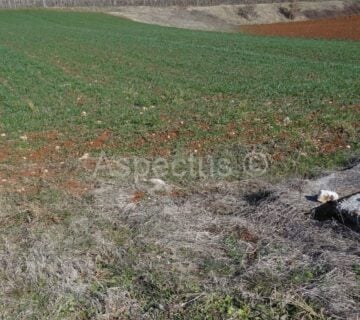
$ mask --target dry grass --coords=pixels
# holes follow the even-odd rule
[[[311,19],[317,19],[332,18],[342,16],[346,16],[359,15],[360,13],[360,3],[354,2],[353,3],[349,2],[344,4],[344,8],[341,10],[334,9],[314,10],[306,10],[303,12],[306,18]]]
[[[276,315],[294,319],[350,319],[359,313],[358,303],[360,296],[358,283],[360,261],[358,247],[360,236],[335,223],[321,223],[313,221],[300,210],[304,202],[304,195],[310,191],[308,183],[300,180],[276,187],[262,181],[246,181],[235,183],[209,183],[167,193],[151,193],[145,184],[133,185],[111,180],[97,180],[97,189],[83,198],[73,197],[52,186],[45,187],[35,199],[25,195],[17,196],[1,192],[1,219],[6,222],[2,227],[0,264],[1,268],[1,315],[7,319],[228,319],[246,319],[250,318],[273,319]],[[331,180],[325,178],[310,183],[315,188]],[[134,193],[145,194],[139,201],[133,202]],[[44,211],[53,213],[54,219],[44,219]],[[356,178],[360,172],[357,166],[350,174]]]

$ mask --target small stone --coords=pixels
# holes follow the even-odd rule
[[[169,191],[170,189],[170,187],[162,180],[157,178],[148,179],[150,180],[148,181],[153,185],[152,190],[153,191],[161,191],[161,192],[165,191]]]
[[[284,125],[287,126],[291,123],[291,119],[289,117],[285,117],[283,121]]]
[[[85,160],[89,158],[89,153],[85,153],[82,157],[79,158],[79,160]]]
[[[325,203],[331,201],[335,201],[339,199],[339,195],[335,192],[327,190],[321,190],[319,193],[317,200],[322,203]]]

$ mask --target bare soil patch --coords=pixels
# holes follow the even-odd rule
[[[314,21],[306,21],[287,23],[266,24],[241,27],[241,30],[254,34],[276,36],[296,37],[313,38],[338,39],[343,39],[360,40],[360,16],[352,16],[350,17],[343,17],[327,19],[323,19]]]

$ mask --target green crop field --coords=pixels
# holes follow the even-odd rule
[[[267,203],[278,199],[270,183],[292,177],[306,177],[359,160],[360,146],[360,42],[271,38],[235,33],[200,32],[142,24],[104,14],[58,10],[1,10],[0,19],[0,319],[216,319],[308,319],[353,318],[358,311],[359,287],[358,237],[347,232],[345,236],[329,223],[321,225],[285,205]],[[226,157],[240,161],[250,151],[265,155],[268,166],[264,180],[244,179],[246,172],[240,172],[228,179],[204,179],[200,176],[163,178],[173,189],[149,190],[144,179],[137,184],[104,174],[95,176],[97,156],[105,154],[115,158],[177,159],[193,155],[206,159]]]
[[[84,143],[101,135],[105,130],[109,136],[101,148],[122,155],[168,156],[196,151],[208,153],[233,143],[249,146],[263,146],[272,158],[274,168],[287,171],[284,163],[296,162],[302,173],[310,170],[315,166],[329,167],[340,163],[359,149],[360,60],[359,55],[359,42],[306,40],[254,37],[241,34],[198,32],[140,24],[101,14],[29,10],[29,11],[0,11],[0,96],[1,116],[0,131],[8,136],[0,141],[9,147],[22,149],[38,147],[29,139],[28,143],[19,142],[20,135],[56,130],[63,141],[71,139],[78,145],[77,153],[87,152]],[[36,144],[46,143],[37,139]]]

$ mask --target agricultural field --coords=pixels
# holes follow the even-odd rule
[[[280,23],[268,25],[255,25],[248,27],[242,27],[242,31],[247,31],[254,34],[268,35],[277,36],[312,38],[338,39],[360,40],[360,16],[351,16],[349,17],[344,17],[296,22],[290,24],[286,23]]]
[[[324,225],[311,221],[278,201],[285,194],[291,198],[302,185],[297,179],[318,177],[324,171],[354,165],[360,157],[360,45],[358,41],[305,39],[261,36],[242,33],[203,32],[143,24],[101,13],[31,9],[0,11],[0,313],[3,319],[344,319],[358,316],[360,266],[357,233],[344,233],[341,226],[330,223]],[[207,159],[226,159],[243,169],[242,161],[250,151],[266,156],[266,168],[260,177],[248,176],[246,170],[237,170],[226,176],[192,174],[183,176],[161,175],[167,186],[150,192],[144,185],[157,176],[141,176],[142,181],[118,180],[108,169],[120,158],[171,161],[192,157],[203,160],[204,171],[213,165]],[[275,185],[289,179],[298,181],[275,189]],[[353,171],[354,186],[359,181]]]
[[[298,165],[308,172],[316,166],[327,167],[338,164],[358,150],[359,80],[359,46],[358,42],[273,39],[234,34],[196,32],[145,25],[107,16],[103,14],[36,11],[1,12],[1,47],[2,53],[1,76],[1,131],[7,135],[1,142],[6,153],[1,161],[20,161],[24,156],[30,159],[45,152],[49,157],[80,156],[86,152],[111,149],[116,154],[149,156],[158,155],[171,156],[177,153],[212,152],[225,144],[263,145],[273,157],[274,167],[280,172],[286,171],[285,161],[300,159]],[[62,146],[60,155],[54,154],[51,144]],[[286,117],[290,118],[291,126],[283,125]],[[29,136],[25,143],[20,137],[25,135]]]

